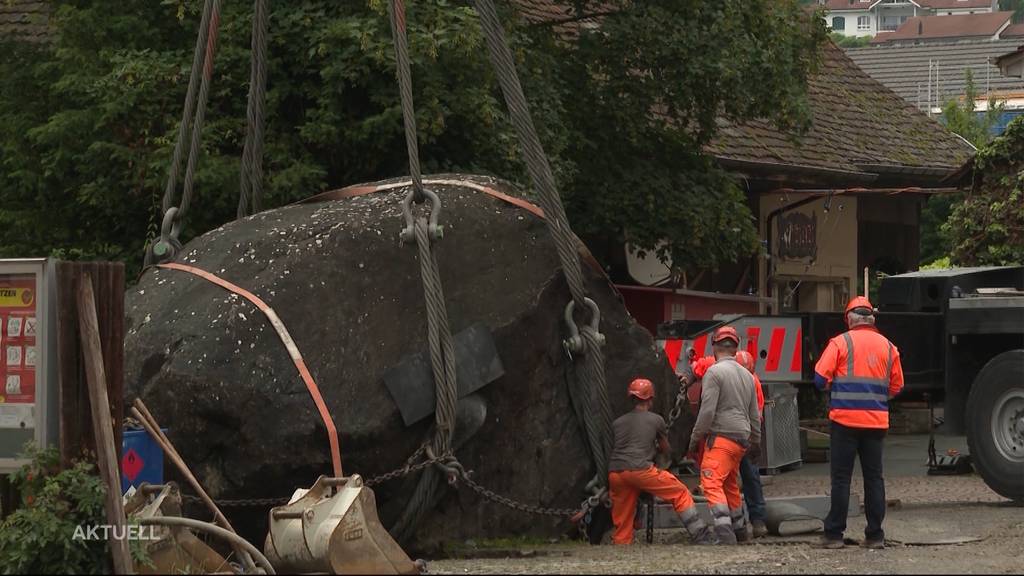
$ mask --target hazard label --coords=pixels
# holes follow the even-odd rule
[[[21,337],[23,321],[23,318],[18,316],[9,316],[7,324],[7,334],[9,338],[17,338]]]
[[[25,337],[36,337],[36,320],[35,316],[25,317],[24,333]]]
[[[142,459],[134,449],[130,449],[123,455],[121,466],[122,472],[129,482],[134,482],[144,467],[144,462]]]

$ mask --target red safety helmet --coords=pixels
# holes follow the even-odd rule
[[[864,315],[870,315],[874,314],[874,308],[871,302],[865,296],[857,296],[849,301],[844,312],[849,314],[851,311],[863,309],[865,313]]]
[[[629,395],[642,401],[650,399],[654,397],[654,388],[652,382],[646,379],[638,378],[630,383],[628,390]]]
[[[739,350],[736,355],[735,358],[738,363],[745,368],[752,374],[755,372],[755,359],[753,355],[746,350]]]
[[[726,339],[732,339],[736,345],[739,345],[740,340],[735,328],[728,326],[724,326],[715,331],[711,343],[716,344]]]

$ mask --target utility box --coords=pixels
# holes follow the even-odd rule
[[[0,474],[12,473],[27,462],[18,458],[28,442],[33,441],[39,448],[54,445],[58,442],[58,402],[56,300],[56,277],[54,261],[47,259],[2,259],[0,263],[0,387]]]
[[[785,468],[799,466],[802,462],[799,428],[799,413],[797,399],[797,388],[789,383],[781,382],[767,382],[762,384],[765,398],[764,416],[762,426],[761,454],[757,466],[771,474]]]

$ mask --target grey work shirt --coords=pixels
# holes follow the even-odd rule
[[[656,451],[656,441],[659,436],[667,437],[667,426],[665,420],[658,414],[648,411],[634,410],[616,419],[613,424],[614,438],[614,445],[608,465],[609,472],[645,470],[652,466]]]
[[[755,387],[752,375],[730,356],[719,360],[707,370],[702,380],[701,406],[692,433],[693,438],[703,438],[709,434],[725,437],[743,444],[760,442],[760,416],[757,403]]]

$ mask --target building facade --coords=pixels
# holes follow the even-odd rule
[[[991,13],[997,10],[997,0],[821,0],[820,4],[824,6],[826,23],[833,31],[846,36],[863,37],[872,37],[885,32],[893,32],[912,18],[922,16],[938,16]]]

